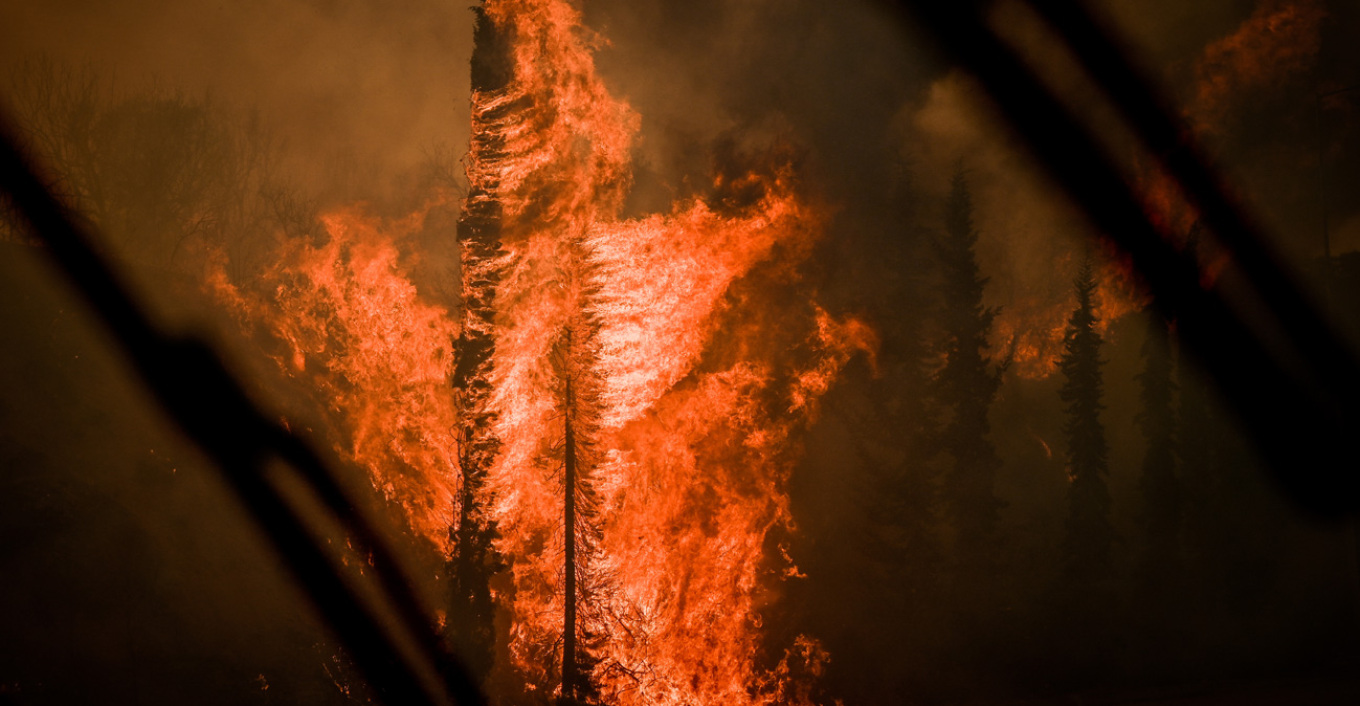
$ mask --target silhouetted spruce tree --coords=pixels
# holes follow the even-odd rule
[[[894,278],[891,293],[866,303],[875,319],[881,322],[880,376],[866,388],[862,406],[842,409],[852,422],[850,433],[868,474],[860,490],[863,513],[862,550],[878,566],[887,585],[864,587],[887,594],[865,607],[876,612],[885,600],[902,602],[922,590],[938,568],[938,464],[923,462],[931,442],[927,437],[927,399],[930,394],[929,348],[922,334],[925,312],[901,307],[900,303],[927,296],[929,265],[921,255],[932,234],[917,224],[919,201],[909,183],[906,165],[898,165],[891,200],[901,230],[888,251],[876,251],[876,266],[884,268],[883,276]]]
[[[923,400],[927,374],[918,341],[902,340],[903,335],[884,331],[882,349],[886,354],[891,347],[898,358],[881,355],[882,379],[871,386],[858,409],[843,411],[855,426],[849,431],[856,451],[866,468],[865,484],[860,488],[864,530],[862,538],[864,553],[886,569],[886,575],[901,579],[916,575],[908,590],[914,592],[922,588],[927,578],[918,574],[928,567],[934,568],[939,558],[935,522],[938,501],[934,466],[923,462],[927,445],[923,421],[926,412]],[[893,599],[906,599],[901,586],[867,587],[887,590]],[[915,333],[915,322],[907,322],[902,333]]]
[[[928,458],[934,442],[925,430],[927,387],[931,382],[917,322],[907,321],[899,332],[884,331],[880,356],[881,377],[868,385],[862,405],[846,418],[856,453],[864,469],[862,484],[856,489],[862,513],[855,524],[857,555],[845,574],[834,578],[842,589],[830,599],[854,606],[841,637],[845,642],[836,653],[843,663],[831,666],[832,672],[849,676],[846,699],[873,702],[903,701],[921,681],[929,681],[936,665],[922,658],[922,646],[941,643],[950,634],[952,614],[941,608],[951,600],[940,533],[940,460]]]
[[[496,529],[484,509],[486,477],[500,445],[492,430],[496,415],[490,408],[491,384],[489,378],[495,346],[493,323],[495,292],[499,277],[494,263],[500,251],[501,205],[495,196],[497,184],[492,167],[501,151],[499,135],[482,132],[471,135],[471,163],[483,166],[477,171],[469,170],[469,191],[457,226],[461,260],[463,326],[457,345],[458,360],[451,383],[459,399],[458,454],[461,477],[456,516],[449,529],[452,550],[445,569],[450,591],[446,635],[473,676],[484,681],[493,664],[496,639],[490,581],[502,564],[492,545]],[[471,87],[478,92],[496,91],[509,82],[510,59],[508,43],[480,7],[476,7]]]
[[[933,379],[940,423],[936,435],[939,450],[946,454],[950,463],[945,479],[943,499],[945,512],[956,528],[956,548],[961,560],[987,562],[993,553],[994,535],[1002,503],[994,494],[995,479],[1001,463],[990,437],[989,408],[995,399],[1005,364],[998,365],[985,352],[997,309],[982,306],[982,297],[987,278],[981,276],[974,251],[978,235],[973,223],[973,202],[962,170],[955,172],[945,210],[945,229],[935,248],[941,271],[941,306],[939,314],[944,364]]]
[[[1145,445],[1139,485],[1142,503],[1141,517],[1145,541],[1141,562],[1141,572],[1154,589],[1166,587],[1165,578],[1179,571],[1181,555],[1182,496],[1176,465],[1176,420],[1173,402],[1176,386],[1173,380],[1174,365],[1171,346],[1170,323],[1150,307],[1143,312],[1148,322],[1148,331],[1141,350],[1146,365],[1139,375],[1141,409],[1136,420],[1141,429]]]
[[[1111,499],[1107,486],[1108,447],[1100,414],[1104,407],[1100,350],[1102,338],[1095,328],[1094,299],[1096,284],[1089,259],[1084,261],[1074,283],[1078,302],[1068,321],[1060,364],[1065,381],[1060,390],[1060,399],[1066,403],[1064,431],[1068,441],[1069,509],[1063,545],[1065,562],[1064,566],[1068,579],[1081,583],[1099,580],[1108,574],[1114,532],[1109,519]]]

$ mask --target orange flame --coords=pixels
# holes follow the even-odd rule
[[[1192,97],[1183,111],[1192,128],[1200,137],[1220,135],[1241,96],[1280,86],[1286,78],[1306,68],[1316,58],[1320,45],[1320,25],[1328,12],[1317,0],[1265,0],[1234,32],[1209,44],[1202,53],[1196,65],[1196,80]],[[1182,245],[1199,216],[1169,177],[1154,165],[1140,168],[1144,208],[1167,240]],[[1227,253],[1218,252],[1199,252],[1203,269],[1201,286],[1210,287],[1228,263]]]
[[[284,247],[274,267],[260,276],[272,288],[268,298],[240,289],[228,279],[220,255],[210,263],[204,287],[242,322],[265,321],[286,350],[274,359],[290,376],[303,377],[326,401],[351,445],[338,451],[370,471],[374,486],[403,509],[411,526],[443,548],[452,511],[452,490],[458,482],[452,428],[458,414],[446,384],[454,363],[453,342],[459,330],[448,310],[421,300],[396,247],[419,229],[424,211],[387,225],[365,216],[359,208],[346,208],[324,215],[320,220],[330,240],[320,248],[298,241]]]

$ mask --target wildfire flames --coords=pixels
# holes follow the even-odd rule
[[[856,321],[839,321],[809,301],[790,315],[770,316],[750,308],[774,306],[741,287],[761,268],[788,274],[820,232],[821,218],[798,194],[794,170],[777,158],[744,173],[725,171],[714,181],[713,196],[676,203],[670,212],[635,221],[618,217],[630,180],[630,155],[639,120],[627,104],[610,96],[593,67],[595,44],[566,0],[509,0],[486,3],[484,20],[508,45],[512,76],[494,89],[473,91],[473,149],[466,160],[470,190],[462,212],[494,225],[494,242],[479,254],[464,242],[462,317],[419,297],[398,248],[420,226],[422,213],[395,223],[379,223],[353,208],[325,216],[326,245],[292,247],[267,276],[273,297],[251,298],[218,275],[211,279],[221,300],[269,327],[290,351],[279,362],[295,374],[307,374],[340,415],[350,437],[347,455],[370,471],[374,485],[402,507],[412,526],[443,552],[457,551],[449,525],[458,514],[469,441],[457,431],[471,413],[483,415],[497,449],[472,500],[484,507],[510,578],[494,600],[510,617],[507,669],[540,695],[561,689],[566,596],[575,592],[576,635],[593,657],[579,666],[604,702],[623,704],[731,704],[807,700],[807,690],[789,682],[796,671],[815,673],[827,655],[801,637],[776,667],[760,667],[760,613],[774,581],[797,574],[776,536],[793,529],[785,487],[797,446],[795,432],[816,413],[817,401],[855,351],[874,352],[874,333]],[[459,363],[455,342],[471,332],[495,344],[483,368],[488,395],[456,395],[450,384]],[[794,316],[803,340],[765,331],[763,320]],[[574,500],[573,528],[563,523],[564,496]]]
[[[1203,51],[1196,66],[1196,80],[1183,114],[1190,127],[1201,139],[1210,140],[1223,137],[1225,126],[1234,110],[1240,110],[1242,97],[1283,85],[1286,78],[1307,68],[1317,56],[1320,44],[1320,26],[1326,15],[1325,7],[1312,0],[1302,0],[1297,2],[1264,2],[1231,34],[1209,44]],[[1168,239],[1185,245],[1198,217],[1168,176],[1155,167],[1143,166],[1141,182],[1146,211]],[[1208,243],[1196,243],[1204,271],[1202,285],[1210,287],[1227,264],[1225,253],[1202,250]]]
[[[207,280],[215,296],[243,319],[264,321],[287,348],[276,360],[290,375],[303,376],[343,418],[351,444],[344,452],[371,472],[374,485],[406,508],[415,529],[432,538],[447,532],[447,518],[452,513],[451,493],[457,482],[452,429],[458,414],[446,384],[454,362],[453,342],[459,329],[446,309],[422,301],[404,271],[396,244],[416,231],[423,212],[396,223],[380,223],[354,208],[327,214],[321,221],[330,241],[319,247],[295,242],[280,253],[277,266],[263,276],[274,288],[273,301],[265,301],[231,283],[219,268]]]
[[[268,297],[240,290],[218,270],[208,281],[220,299],[249,321],[264,322],[285,348],[279,365],[310,382],[336,412],[352,458],[430,544],[451,557],[467,549],[469,523],[484,523],[504,567],[490,592],[503,623],[492,684],[514,683],[538,698],[585,695],[614,704],[741,704],[807,702],[809,690],[795,675],[816,675],[828,657],[815,642],[800,636],[775,666],[762,657],[761,614],[783,579],[799,575],[779,540],[794,527],[785,490],[800,430],[851,355],[863,350],[873,365],[874,333],[856,320],[839,321],[808,299],[793,305],[759,291],[790,277],[821,231],[822,216],[798,191],[796,171],[779,154],[718,170],[710,195],[676,202],[669,212],[632,220],[620,218],[639,118],[626,103],[611,96],[594,70],[593,51],[599,44],[568,0],[499,0],[485,4],[478,36],[500,60],[473,57],[472,138],[459,234],[462,256],[462,301],[428,302],[412,283],[410,249],[426,213],[384,223],[351,206],[323,217],[326,243],[287,245],[263,280],[271,285]],[[1014,302],[997,321],[995,337],[1023,376],[1043,377],[1055,370],[1069,304]],[[1101,330],[1145,302],[1140,290],[1115,258],[1104,258],[1097,314]],[[1185,230],[1188,218],[1163,180],[1149,169],[1145,196],[1169,234]],[[1240,37],[1213,47],[1206,66],[1221,68],[1256,43]],[[1223,71],[1204,71],[1199,101],[1220,104]],[[1308,25],[1262,15],[1242,32]]]

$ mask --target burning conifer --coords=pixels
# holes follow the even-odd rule
[[[458,363],[451,380],[460,402],[458,462],[462,480],[457,505],[457,517],[449,529],[451,549],[447,570],[451,591],[447,626],[450,639],[476,676],[484,679],[492,665],[495,645],[494,610],[489,581],[501,563],[492,546],[495,526],[486,513],[485,481],[500,444],[494,433],[495,413],[489,406],[491,387],[489,376],[495,345],[493,330],[495,288],[499,279],[497,257],[500,252],[501,204],[496,195],[495,157],[503,147],[493,131],[473,134],[468,172],[470,189],[457,227],[461,253],[463,323],[457,347]],[[479,95],[502,89],[511,74],[509,48],[502,33],[480,8],[476,8],[475,44],[472,65],[472,89]],[[482,109],[476,119],[487,120],[497,107],[474,99],[474,105]]]

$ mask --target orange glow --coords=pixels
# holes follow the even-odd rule
[[[1005,308],[995,321],[994,348],[1004,356],[1009,354],[1013,372],[1025,379],[1043,379],[1056,372],[1063,349],[1063,340],[1068,318],[1077,303],[1068,286],[1069,296],[1056,304],[1037,300],[1017,302]],[[1147,297],[1128,266],[1122,263],[1111,251],[1102,257],[1093,259],[1097,284],[1095,299],[1096,331],[1105,336],[1113,324],[1126,315],[1147,305]],[[1077,272],[1076,256],[1069,255],[1055,268],[1056,272]]]
[[[1263,90],[1282,85],[1285,78],[1306,68],[1316,57],[1320,44],[1320,26],[1327,13],[1321,3],[1314,0],[1266,0],[1232,33],[1209,44],[1202,53],[1196,65],[1196,79],[1191,96],[1183,112],[1192,130],[1201,138],[1222,135],[1230,115],[1244,95],[1260,95]],[[1145,210],[1166,239],[1181,247],[1199,216],[1169,177],[1155,166],[1140,165],[1140,184]],[[1202,270],[1201,287],[1211,287],[1228,263],[1228,253],[1212,249],[1211,243],[1202,243],[1198,254]]]
[[[1201,132],[1212,133],[1222,129],[1225,115],[1232,103],[1245,93],[1280,84],[1283,78],[1306,67],[1316,57],[1320,44],[1319,28],[1327,13],[1321,3],[1315,0],[1263,1],[1257,9],[1233,34],[1213,42],[1205,49],[1197,66],[1198,79],[1194,96],[1187,113],[1195,128]]]

